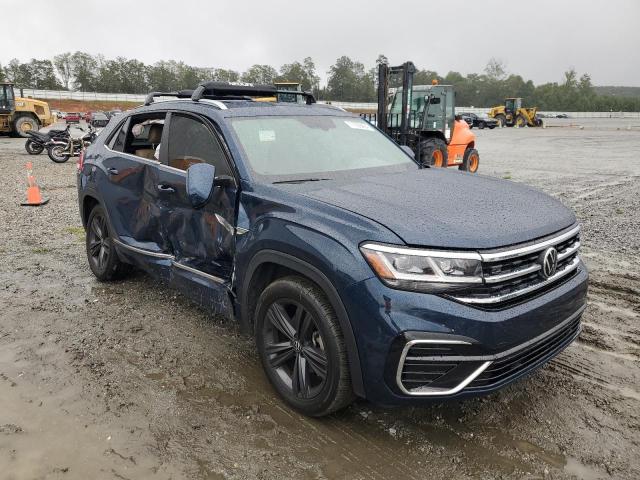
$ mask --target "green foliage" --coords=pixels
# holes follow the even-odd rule
[[[361,101],[366,102],[375,101],[376,95],[374,80],[375,76],[371,70],[367,73],[363,64],[352,60],[346,56],[342,56],[336,60],[336,62],[330,69],[326,93],[328,97],[334,100],[349,101]]]
[[[70,83],[73,75],[73,68],[71,59],[72,55],[69,51],[65,53],[54,56],[53,60],[53,64],[60,79],[61,79],[62,85],[67,91],[70,87]]]
[[[171,91],[194,88],[201,81],[208,80],[270,84],[276,81],[300,83],[304,90],[309,90],[322,100],[373,102],[377,100],[377,65],[389,62],[385,55],[379,54],[374,67],[367,69],[365,65],[346,56],[341,57],[329,68],[327,86],[322,90],[313,60],[309,57],[283,65],[278,69],[266,64],[255,64],[243,72],[221,68],[199,68],[171,60],[147,65],[138,60],[121,57],[110,59],[78,51],[74,53],[68,52],[54,56],[53,60],[32,59],[25,64],[14,58],[3,69],[0,65],[0,80],[12,81],[19,87],[46,89],[71,89],[112,93],[145,93],[149,91]],[[580,74],[573,69],[566,70],[560,82],[537,85],[519,75],[509,73],[504,62],[491,57],[482,73],[471,73],[467,75],[452,71],[443,76],[432,70],[419,69],[414,76],[414,85],[430,84],[436,79],[439,83],[455,85],[458,106],[490,107],[503,104],[506,97],[523,97],[523,106],[537,106],[540,110],[563,111],[640,111],[640,87],[594,87],[588,74]],[[400,79],[396,76],[389,81],[391,87],[400,87]]]
[[[55,74],[53,63],[49,60],[42,60],[32,59],[27,63],[22,63],[17,59],[12,59],[4,70],[3,74],[9,80],[20,86],[26,84],[31,85],[35,88],[40,89],[59,89],[61,86]]]
[[[278,75],[276,69],[269,65],[260,65],[256,64],[251,67],[245,72],[240,77],[241,81],[256,84],[272,84]]]
[[[316,73],[314,61],[309,57],[307,57],[301,62],[296,61],[290,64],[283,65],[280,69],[280,74],[275,80],[281,82],[298,82],[301,86],[302,90],[308,91],[312,91],[317,94],[319,87],[319,78]]]

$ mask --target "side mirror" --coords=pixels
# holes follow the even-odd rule
[[[405,145],[401,145],[400,148],[412,158],[415,159],[415,153],[409,146]]]
[[[215,167],[207,163],[199,163],[191,165],[187,170],[186,187],[187,196],[193,207],[197,209],[205,206],[210,199],[214,188],[215,172]]]

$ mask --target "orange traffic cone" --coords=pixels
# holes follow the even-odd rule
[[[38,206],[46,204],[49,200],[48,198],[44,198],[41,193],[40,189],[35,180],[32,170],[32,162],[28,162],[26,165],[27,173],[27,179],[28,187],[26,193],[26,201],[21,203],[22,206]]]

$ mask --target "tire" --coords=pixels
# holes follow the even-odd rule
[[[280,397],[292,408],[308,416],[318,417],[327,415],[349,405],[355,397],[352,389],[345,343],[335,312],[321,289],[309,280],[298,276],[291,276],[274,281],[263,291],[258,300],[255,316],[256,340],[260,358],[269,381]]]
[[[436,138],[430,138],[420,142],[419,149],[419,159],[421,164],[436,167],[447,167],[448,161],[448,156],[447,145],[443,140]]]
[[[71,155],[61,153],[65,150],[65,146],[61,145],[54,145],[47,148],[47,152],[50,159],[56,163],[64,163],[68,161]]]
[[[493,129],[497,127],[494,125],[492,125],[487,127],[490,129]]]
[[[506,127],[507,125],[506,116],[503,114],[499,114],[494,118],[497,120],[498,124],[498,126],[502,127]]]
[[[478,128],[482,130],[483,129],[486,127],[486,123],[481,121],[481,122],[478,123]]]
[[[14,129],[17,135],[24,138],[30,138],[25,132],[30,131],[39,131],[39,125],[37,121],[32,117],[23,115],[17,118],[14,123]]]
[[[460,164],[458,168],[463,171],[467,171],[471,173],[476,173],[479,167],[479,154],[477,150],[473,148],[467,148],[465,151],[462,164]]]
[[[44,150],[44,146],[41,144],[33,142],[30,138],[25,143],[25,149],[29,155],[37,155],[41,154]]]
[[[99,281],[109,281],[121,278],[127,274],[131,269],[130,265],[126,264],[120,260],[114,247],[113,239],[111,235],[111,230],[104,209],[99,205],[94,207],[89,216],[85,233],[85,243],[88,263],[92,272]]]
[[[515,120],[515,126],[519,128],[522,128],[527,126],[528,125],[528,121],[527,120],[524,116],[520,115],[518,115]]]

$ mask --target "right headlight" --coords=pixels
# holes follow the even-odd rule
[[[427,250],[370,243],[360,245],[360,250],[371,267],[378,277],[388,286],[401,289],[428,292],[440,292],[454,290],[466,287],[472,284],[479,284],[483,283],[482,270],[482,263],[480,255],[474,252],[464,252]]]

